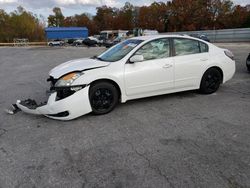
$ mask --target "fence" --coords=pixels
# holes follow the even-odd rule
[[[232,29],[214,30],[210,30],[192,31],[176,32],[160,33],[163,34],[185,34],[189,35],[194,34],[204,34],[208,37],[211,42],[250,42],[250,28],[240,28],[236,29]]]
[[[21,39],[15,39],[13,40],[14,44],[14,46],[28,46],[29,40],[25,38]]]
[[[46,46],[47,44],[47,42],[29,42],[25,45],[18,45],[15,43],[0,43],[0,46],[20,46],[18,47],[23,46]]]

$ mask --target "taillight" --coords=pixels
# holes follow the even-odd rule
[[[234,56],[232,52],[228,50],[225,50],[224,52],[226,56],[233,60],[234,60]]]

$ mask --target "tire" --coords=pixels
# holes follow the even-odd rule
[[[209,68],[204,74],[202,78],[200,86],[200,90],[199,91],[203,94],[211,94],[215,92],[219,89],[220,85],[222,82],[222,76],[219,70],[215,68]]]
[[[48,46],[53,47],[53,44],[51,43],[48,44],[50,45]]]
[[[249,73],[250,71],[250,66],[248,64],[247,69]]]
[[[90,103],[92,108],[92,113],[96,115],[99,115],[106,114],[113,110],[117,104],[118,103],[118,99],[119,97],[117,89],[113,84],[106,82],[99,82],[90,87],[89,96]]]

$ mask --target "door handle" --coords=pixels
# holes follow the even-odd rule
[[[209,59],[207,58],[202,58],[199,60],[203,61],[207,61]]]
[[[162,67],[165,68],[170,68],[174,65],[168,64],[166,64]]]

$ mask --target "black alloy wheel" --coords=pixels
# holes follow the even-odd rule
[[[250,73],[250,52],[246,60],[246,63],[247,69]]]
[[[219,70],[215,68],[209,68],[204,74],[202,78],[202,80],[200,86],[200,92],[204,94],[211,94],[215,92],[219,89],[220,85],[222,82],[222,76]]]
[[[89,98],[92,109],[93,114],[99,115],[108,113],[113,110],[116,105],[118,102],[118,93],[116,87],[110,83],[106,82],[99,82],[90,87],[89,96]]]

